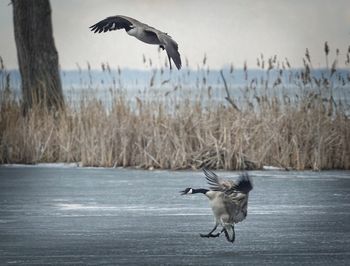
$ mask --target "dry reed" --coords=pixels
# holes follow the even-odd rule
[[[0,163],[76,162],[84,166],[129,167],[177,169],[207,167],[225,169],[258,169],[265,165],[273,165],[288,169],[350,169],[350,120],[345,107],[335,103],[331,95],[325,99],[324,94],[304,93],[296,102],[289,99],[264,95],[255,95],[256,102],[255,106],[249,100],[239,108],[235,105],[222,72],[228,102],[206,105],[200,100],[183,99],[170,107],[163,101],[136,98],[138,103],[134,106],[121,94],[113,92],[111,108],[106,108],[103,103],[95,98],[82,98],[78,106],[68,106],[60,114],[38,107],[29,111],[26,116],[22,115],[20,102],[14,98],[8,89],[1,89],[0,108]],[[312,76],[312,67],[309,51],[307,50],[304,70],[291,78],[305,92],[310,84],[320,90],[329,92],[329,78]],[[268,60],[267,64],[262,55],[257,61],[262,69],[267,65],[267,74],[279,64],[274,56]],[[266,80],[259,82],[265,86],[284,87],[281,73],[278,82]],[[247,88],[254,91],[253,84],[259,84],[258,79],[247,80]],[[155,71],[149,84],[153,86]],[[284,60],[282,72],[285,63],[290,68],[288,60]],[[229,73],[234,74],[233,65]],[[212,88],[208,84],[208,95]],[[206,56],[203,65],[207,63]],[[247,72],[246,62],[244,68]]]

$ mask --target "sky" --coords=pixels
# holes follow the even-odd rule
[[[326,40],[331,48],[331,58],[335,58],[335,49],[340,48],[340,66],[344,66],[346,52],[350,43],[350,0],[189,0],[58,0],[51,0],[53,29],[56,46],[59,53],[59,61],[62,69],[77,69],[77,64],[83,67],[89,62],[92,68],[97,69],[107,61],[112,68],[148,69],[143,62],[143,55],[152,60],[154,67],[164,62],[166,58],[165,52],[158,53],[157,46],[145,44],[130,36],[123,30],[109,32],[102,34],[93,34],[88,27],[109,16],[118,15],[126,15],[166,32],[179,44],[179,50],[184,66],[186,57],[190,67],[195,68],[202,63],[205,54],[210,68],[219,69],[233,64],[237,68],[242,68],[245,61],[250,69],[256,67],[256,58],[263,54],[265,58],[277,55],[280,60],[287,58],[295,68],[301,66],[305,48],[309,49],[314,67],[325,67],[324,44]],[[0,54],[9,70],[18,67],[13,31],[12,8],[9,0],[0,0]]]

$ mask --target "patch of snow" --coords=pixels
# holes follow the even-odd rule
[[[263,166],[263,170],[286,170],[284,168],[272,166]]]
[[[36,164],[2,164],[1,167],[14,167],[18,168],[23,167],[21,168],[29,167],[33,167],[50,168],[72,168],[79,167],[79,164],[77,163],[40,163]]]

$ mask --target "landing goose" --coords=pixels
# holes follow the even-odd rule
[[[146,43],[151,44],[159,45],[163,50],[165,49],[167,53],[170,65],[170,69],[172,69],[171,62],[171,58],[179,70],[181,67],[181,60],[180,55],[178,51],[178,44],[167,34],[146,24],[142,23],[135,19],[125,16],[118,15],[109,17],[89,27],[94,33],[98,33],[121,29],[125,29],[128,34],[135,37],[141,41]]]
[[[219,178],[216,174],[209,170],[203,169],[205,175],[209,185],[210,185],[210,189],[205,189],[201,188],[199,189],[187,188],[180,193],[183,195],[201,193],[205,195],[209,200],[215,219],[215,227],[207,234],[200,234],[201,237],[217,237],[224,231],[227,240],[232,243],[234,242],[235,238],[234,224],[242,221],[246,218],[247,214],[248,197],[249,193],[253,188],[251,179],[247,173],[240,175],[236,181]],[[223,226],[221,232],[214,234],[215,231],[219,225]]]

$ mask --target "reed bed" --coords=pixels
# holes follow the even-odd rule
[[[75,162],[82,166],[129,167],[172,169],[200,168],[205,167],[230,170],[247,169],[260,169],[266,164],[288,169],[306,170],[337,169],[350,169],[350,122],[348,105],[334,100],[332,93],[332,76],[337,74],[336,64],[329,71],[329,76],[316,77],[312,75],[312,66],[308,49],[305,55],[304,68],[288,76],[303,93],[293,100],[289,96],[281,97],[257,93],[253,83],[260,84],[263,89],[277,86],[282,92],[285,88],[283,72],[287,72],[289,61],[280,62],[272,57],[265,62],[262,57],[257,60],[258,67],[266,69],[267,76],[264,80],[254,81],[254,77],[248,77],[245,89],[253,97],[246,97],[245,102],[238,104],[230,92],[230,79],[221,72],[222,82],[221,89],[226,95],[222,102],[203,102],[200,97],[195,99],[185,98],[173,102],[173,107],[163,100],[139,98],[134,105],[123,93],[114,90],[111,94],[111,105],[108,109],[97,97],[81,97],[78,105],[67,105],[64,110],[54,111],[39,107],[33,108],[24,116],[21,107],[21,101],[14,96],[5,79],[2,86],[0,101],[0,163]],[[268,73],[273,69],[282,70],[281,75],[274,80],[268,80]],[[350,76],[339,76],[338,79],[346,86],[350,81]],[[202,83],[203,93],[210,95],[211,86]],[[232,68],[229,73],[235,73]]]

